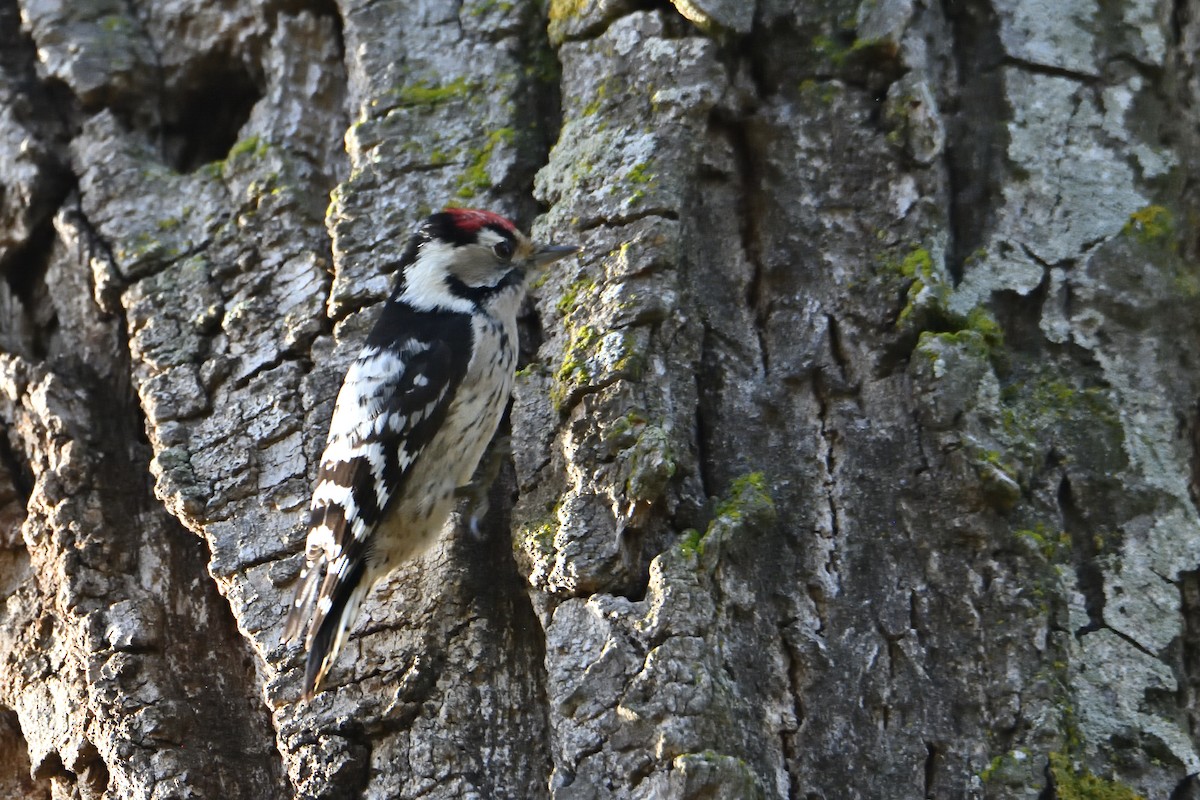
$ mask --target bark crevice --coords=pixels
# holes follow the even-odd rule
[[[967,262],[975,251],[986,244],[1001,203],[1001,187],[1007,173],[1008,121],[1012,111],[1005,107],[1005,94],[1001,69],[1004,57],[995,10],[989,0],[943,0],[943,12],[951,24],[953,33],[952,49],[955,67],[955,87],[947,108],[949,120],[945,161],[947,169],[950,224],[946,268],[954,283],[962,282]]]

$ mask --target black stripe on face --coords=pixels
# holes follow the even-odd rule
[[[477,305],[481,305],[490,297],[508,288],[518,285],[524,280],[525,274],[523,269],[515,267],[504,274],[500,281],[492,286],[473,287],[452,275],[448,277],[446,283],[453,295],[469,300]]]

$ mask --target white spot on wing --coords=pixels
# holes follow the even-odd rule
[[[327,559],[336,557],[340,549],[335,542],[334,533],[328,526],[322,524],[311,529],[306,540],[306,554],[311,562],[319,555],[323,554]]]
[[[346,436],[338,436],[328,441],[322,455],[322,466],[330,467],[338,463],[348,461],[356,455],[356,445],[352,444]]]
[[[331,480],[324,480],[319,482],[314,491],[311,505],[314,509],[332,505],[344,506],[345,501],[353,502],[350,487],[343,486]]]
[[[429,343],[412,338],[394,349],[365,348],[348,369],[336,401],[327,439],[329,446],[341,439],[354,442],[367,439],[396,382],[403,373],[407,358],[429,349]]]

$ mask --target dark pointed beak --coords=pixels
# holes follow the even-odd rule
[[[579,247],[572,245],[540,245],[534,252],[531,259],[534,265],[538,267],[543,267],[561,259],[574,254],[580,251]]]

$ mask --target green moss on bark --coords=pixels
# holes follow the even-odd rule
[[[1104,779],[1094,775],[1086,769],[1076,769],[1067,753],[1054,752],[1049,755],[1050,772],[1057,800],[1146,800],[1130,787],[1120,782]]]

